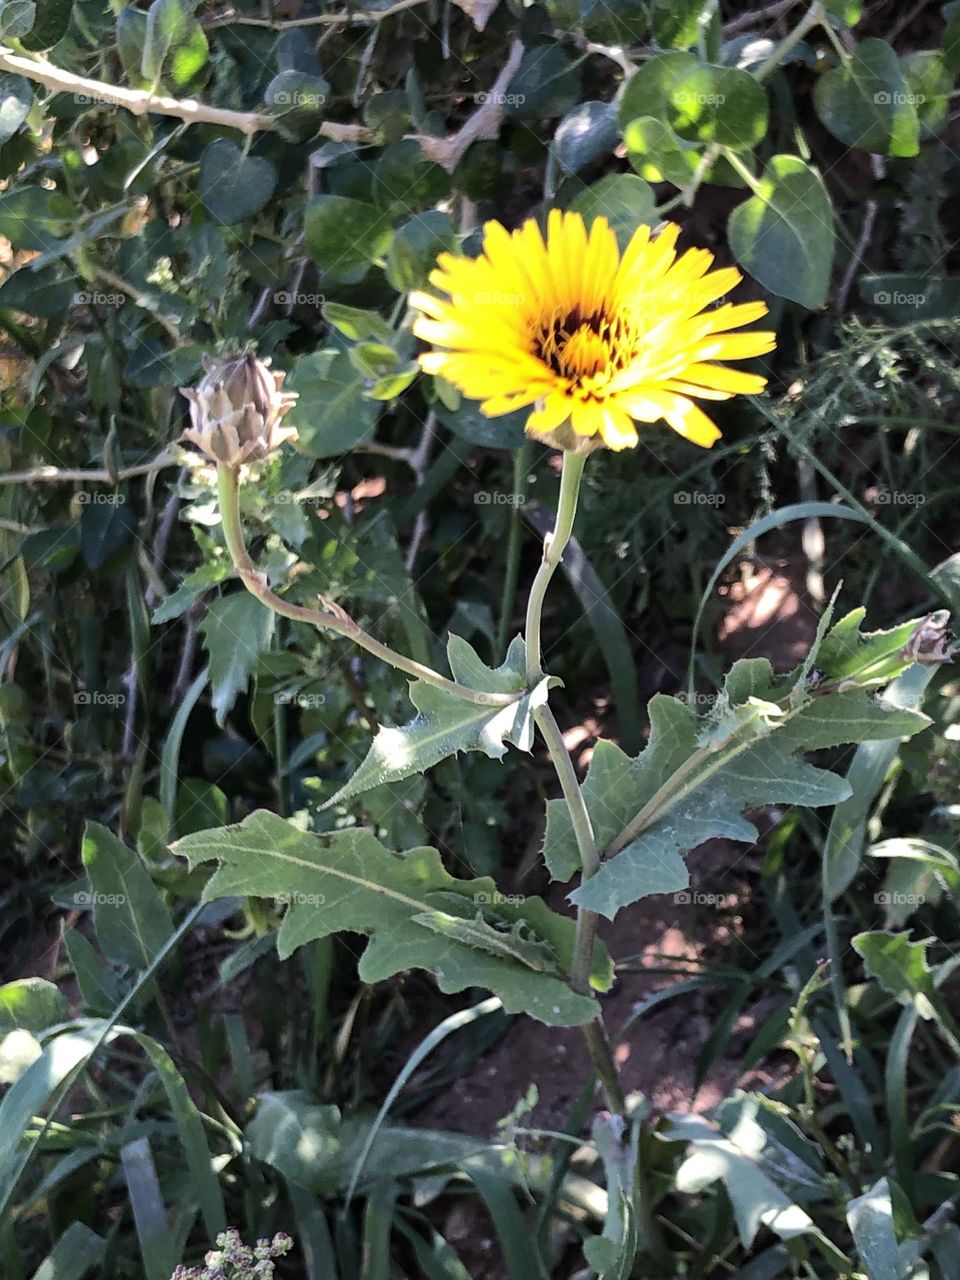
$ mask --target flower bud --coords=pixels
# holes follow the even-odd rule
[[[235,466],[252,459],[263,460],[286,440],[297,438],[296,428],[280,426],[283,417],[296,402],[297,394],[281,391],[285,373],[270,371],[269,360],[259,360],[251,352],[242,355],[216,359],[204,356],[205,375],[195,388],[180,388],[190,405],[191,426],[183,432],[183,438],[194,444],[211,460]]]

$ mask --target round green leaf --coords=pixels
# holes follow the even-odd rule
[[[277,174],[272,163],[265,158],[244,153],[238,145],[229,139],[217,139],[206,147],[201,157],[199,181],[199,192],[204,205],[213,218],[227,226],[248,220],[268,203],[276,186]]]
[[[700,27],[700,18],[704,10],[703,0],[652,0],[650,7],[654,39],[656,44],[662,48],[688,49],[696,43]]]
[[[309,254],[332,282],[355,283],[362,279],[373,262],[387,252],[392,238],[392,230],[386,213],[372,205],[349,197],[334,195],[320,195],[307,204],[305,215],[305,239]]]
[[[20,39],[28,35],[35,23],[37,7],[33,0],[3,0],[0,4],[0,36],[5,39],[13,38]]]
[[[640,116],[630,122],[624,130],[623,137],[630,162],[644,180],[651,182],[667,181],[679,187],[686,186],[700,163],[701,149],[697,144],[682,141],[669,125],[660,119],[650,116]]]
[[[207,66],[209,50],[206,36],[186,0],[154,0],[148,11],[145,36],[141,59],[141,74],[150,85],[162,81],[178,92],[186,92],[202,83]]]
[[[616,145],[618,136],[616,108],[614,104],[598,101],[589,101],[580,104],[566,115],[556,130],[552,145],[553,154],[560,169],[568,173],[577,173],[586,166],[611,153]]]
[[[572,60],[557,43],[538,45],[526,52],[516,73],[507,88],[503,105],[507,115],[522,118],[552,117],[561,115],[572,108],[580,99],[580,74]]]
[[[571,210],[581,213],[587,226],[598,216],[604,216],[613,228],[622,249],[641,224],[653,225],[658,221],[653,190],[643,179],[631,174],[617,174],[608,176],[586,188],[572,203]]]
[[[589,39],[603,43],[624,44],[635,44],[645,37],[649,28],[647,5],[639,0],[581,0],[580,11],[581,25],[585,34]]]
[[[298,429],[297,447],[303,452],[318,458],[340,455],[373,437],[379,408],[376,402],[365,397],[365,379],[355,371],[346,353],[328,350],[300,357],[291,368],[285,386],[299,395],[299,400],[285,420]]]
[[[915,98],[904,78],[897,55],[890,45],[879,39],[871,37],[862,41],[846,63],[822,74],[814,89],[814,103],[821,121],[833,135],[848,146],[879,154],[895,156],[917,155],[919,130]]]
[[[473,445],[498,449],[516,449],[524,442],[524,425],[531,410],[527,409],[491,419],[483,415],[477,402],[462,400],[458,408],[453,410],[438,400],[434,407],[438,419],[455,435]]]
[[[916,109],[922,138],[934,136],[944,128],[949,117],[951,95],[953,91],[953,74],[948,70],[944,55],[937,51],[919,51],[900,58],[901,69],[908,92]]]
[[[330,84],[322,77],[294,69],[285,69],[272,79],[264,92],[264,99],[271,113],[281,121],[283,132],[297,138],[308,137],[315,131],[324,111],[330,91]]]
[[[430,208],[446,197],[450,190],[450,178],[443,167],[424,156],[417,142],[411,138],[391,144],[385,149],[376,166],[373,183],[373,198],[382,209],[389,210],[392,217],[409,216]]]
[[[43,187],[21,185],[0,194],[0,234],[10,241],[13,248],[44,251],[50,249],[55,241],[71,230],[78,215],[74,204],[64,194]]]
[[[44,0],[43,4],[36,5],[36,17],[29,32],[20,37],[24,48],[33,51],[52,48],[65,35],[68,28],[73,7],[73,0]]]
[[[738,263],[768,290],[812,309],[823,307],[829,286],[835,239],[831,201],[819,175],[795,155],[777,155],[772,157],[753,196],[732,211],[728,224],[728,240]]]
[[[423,286],[434,267],[439,252],[456,250],[457,238],[452,224],[446,214],[437,210],[428,210],[399,228],[392,242],[388,256],[386,274],[391,285],[399,292],[404,293]]]
[[[653,117],[668,125],[683,142],[714,143],[737,150],[753,148],[764,136],[768,126],[768,104],[765,88],[747,71],[700,62],[694,54],[670,52],[655,56],[644,63],[627,84],[620,104],[620,122],[625,131],[637,117]]]

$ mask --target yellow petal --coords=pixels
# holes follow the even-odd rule
[[[564,394],[552,393],[542,400],[528,417],[525,428],[528,434],[544,435],[558,428],[569,418],[571,410],[571,402]]]
[[[763,376],[739,370],[711,364],[696,363],[688,366],[683,373],[683,380],[691,384],[723,391],[729,394],[759,394],[763,392],[768,380]]]
[[[611,404],[605,408],[601,433],[605,444],[613,450],[617,451],[630,447],[634,447],[638,441],[638,434],[629,416],[624,410],[617,408]]]
[[[603,409],[595,403],[576,400],[572,400],[572,406],[571,419],[574,432],[578,435],[585,437],[594,437],[603,425]]]

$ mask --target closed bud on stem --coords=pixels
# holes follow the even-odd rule
[[[183,438],[197,446],[211,460],[235,467],[248,460],[264,460],[285,441],[296,438],[296,428],[281,426],[282,418],[296,402],[297,394],[281,391],[285,373],[271,371],[268,360],[259,360],[251,352],[221,359],[204,356],[204,376],[195,388],[180,388],[190,405],[191,426],[183,432]]]

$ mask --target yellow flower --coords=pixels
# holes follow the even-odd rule
[[[714,363],[763,356],[776,346],[772,332],[732,333],[767,313],[763,301],[712,306],[743,278],[734,267],[710,271],[714,255],[699,248],[676,254],[677,226],[669,223],[654,237],[646,225],[639,227],[621,257],[613,230],[602,216],[595,219],[589,233],[580,214],[550,211],[546,242],[533,219],[511,233],[495,221],[484,225],[483,253],[476,260],[442,253],[429,280],[445,297],[415,292],[410,302],[420,312],[414,333],[439,348],[419,357],[426,372],[441,375],[467,396],[482,401],[481,412],[492,417],[533,405],[526,432],[563,448],[585,451],[605,445],[616,450],[637,445],[636,422],[666,421],[676,432],[699,445],[710,447],[721,434],[693,398],[716,400],[763,391],[765,378]]]

